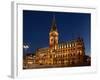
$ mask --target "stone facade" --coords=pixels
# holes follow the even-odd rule
[[[49,33],[49,47],[41,48],[36,51],[35,59],[34,60],[35,64],[43,65],[47,65],[48,67],[48,65],[59,66],[63,66],[78,65],[82,65],[83,63],[83,58],[85,54],[85,51],[83,39],[81,38],[80,37],[74,40],[69,41],[61,43],[58,43],[58,39],[59,35],[56,24],[55,19],[55,18],[54,16],[50,32]]]
[[[67,42],[58,44],[58,46],[55,46],[58,48],[54,49],[56,48],[54,47],[50,48],[51,47],[47,48],[42,48],[37,50],[36,53],[34,61],[35,59],[35,64],[46,65],[53,65],[58,66],[56,65],[61,66],[65,66],[78,65],[82,65],[84,61],[83,59],[85,54],[84,48],[84,44],[82,39],[80,38],[77,39],[69,42]]]
[[[57,29],[56,20],[55,22],[55,17],[53,17],[53,19],[51,29],[49,33],[49,47],[40,48],[35,51],[35,55],[25,56],[25,58],[23,62],[24,62],[23,65],[24,63],[24,68],[39,68],[43,67],[41,68],[52,67],[68,67],[72,66],[70,67],[75,66],[84,66],[84,64],[87,65],[87,62],[86,62],[88,59],[88,63],[90,66],[90,58],[86,57],[86,60],[85,57],[85,48],[83,39],[80,37],[79,37],[74,40],[66,41],[61,43],[61,41],[59,44],[59,34]]]

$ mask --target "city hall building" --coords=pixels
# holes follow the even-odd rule
[[[26,59],[25,57],[24,64],[24,65],[28,65],[27,69],[29,67],[33,68],[40,67],[62,67],[77,66],[82,66],[84,65],[85,49],[84,42],[82,38],[80,37],[76,38],[78,39],[66,41],[61,43],[59,43],[59,36],[60,32],[58,32],[57,26],[55,21],[55,17],[53,17],[53,19],[50,32],[49,33],[49,47],[46,47],[38,49],[35,51],[35,55],[26,56],[28,57]]]

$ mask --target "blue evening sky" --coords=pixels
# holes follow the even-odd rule
[[[53,15],[55,15],[56,23],[58,29],[59,35],[59,42],[73,40],[71,39],[75,39],[80,36],[81,37],[83,38],[85,45],[85,53],[88,55],[90,55],[91,51],[90,52],[91,44],[91,14],[87,13],[76,13],[72,12],[74,13],[64,12],[53,12],[39,11],[23,10],[23,42],[24,44],[22,45],[28,45],[29,47],[29,49],[27,49],[27,52],[31,52],[32,53],[38,48],[48,47],[49,45],[49,33],[51,28],[53,17]]]

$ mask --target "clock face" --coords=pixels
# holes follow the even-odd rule
[[[53,37],[58,36],[58,33],[57,32],[53,32],[52,34],[51,32],[51,36],[55,36]]]
[[[51,36],[53,34],[58,35],[58,32],[56,31],[51,31],[50,34]]]

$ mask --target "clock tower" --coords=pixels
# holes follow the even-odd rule
[[[58,45],[58,34],[59,36],[56,23],[55,18],[55,16],[53,16],[53,19],[50,32],[49,33],[49,47],[52,48],[54,47],[56,49]]]

